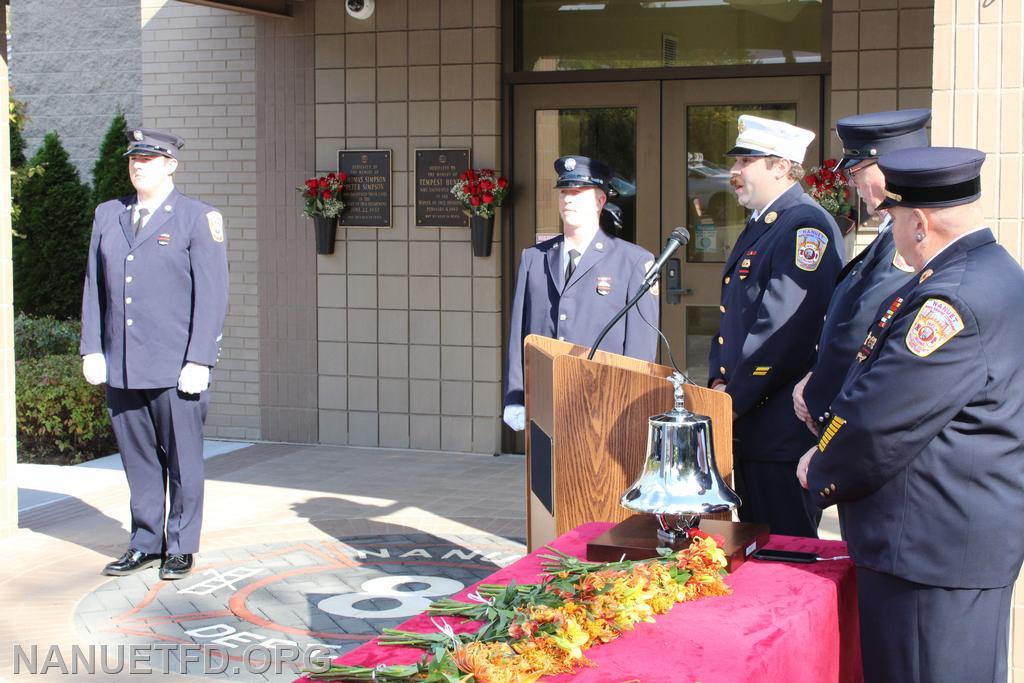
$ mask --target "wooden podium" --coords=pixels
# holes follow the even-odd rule
[[[635,514],[618,505],[621,496],[639,475],[646,453],[648,418],[672,410],[674,389],[668,380],[673,368],[598,350],[592,361],[587,361],[588,348],[536,335],[529,335],[524,342],[524,376],[526,409],[527,497],[528,546],[531,551],[586,522],[620,522]],[[686,408],[711,418],[716,461],[722,477],[728,477],[732,469],[732,404],[730,395],[694,385],[686,385]]]

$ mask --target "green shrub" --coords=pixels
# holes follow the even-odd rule
[[[20,207],[20,214],[14,222],[13,229],[23,237],[13,242],[14,292],[14,306],[16,311],[38,316],[50,315],[62,319],[79,317],[87,251],[90,237],[92,208],[90,189],[79,181],[78,175],[56,133],[49,133],[29,164],[45,168],[44,174],[27,177],[19,189],[15,200]]]
[[[127,122],[123,114],[119,112],[113,119],[101,144],[99,156],[93,168],[93,201],[95,206],[112,199],[136,193],[129,176],[127,158],[123,156],[128,146],[126,140]]]
[[[103,386],[92,386],[85,381],[81,372],[81,358],[76,355],[58,355],[20,360],[16,364],[16,383],[18,459],[23,462],[37,461],[78,463],[114,453],[117,449],[106,407],[105,390]]]
[[[78,320],[59,321],[51,317],[34,318],[20,313],[14,320],[15,358],[19,360],[55,355],[69,355],[78,353],[81,326]]]

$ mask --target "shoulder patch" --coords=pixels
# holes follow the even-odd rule
[[[892,262],[893,267],[903,272],[910,273],[915,273],[914,268],[908,264],[898,251],[895,251]]]
[[[649,293],[656,297],[659,295],[659,291],[660,277],[653,285],[649,290]],[[652,259],[645,262],[642,269],[645,274],[651,267],[654,263],[654,259]]]
[[[964,328],[964,324],[960,316],[951,304],[941,299],[929,298],[918,312],[911,327],[906,336],[906,346],[914,354],[920,357],[927,357],[951,339]]]
[[[798,268],[805,271],[815,271],[822,261],[829,239],[821,230],[811,227],[804,227],[797,230],[795,263]]]
[[[211,211],[206,213],[209,229],[212,237],[214,241],[220,243],[224,241],[223,218],[221,214],[217,211]]]

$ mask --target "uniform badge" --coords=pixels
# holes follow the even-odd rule
[[[757,377],[762,377],[767,375],[771,371],[771,366],[756,366],[751,375]]]
[[[141,130],[134,130],[133,133],[133,137],[135,141],[140,141],[140,142],[144,140],[144,135]]]
[[[564,167],[566,171],[573,171],[576,167],[576,160],[570,156],[564,163]]]
[[[929,268],[924,271],[921,275],[919,279],[919,284],[924,282],[926,280],[932,275],[934,271]]]
[[[910,273],[915,272],[913,267],[909,265],[899,252],[895,250],[892,262],[893,267],[903,272]]]
[[[224,241],[223,218],[219,212],[215,211],[211,211],[206,214],[211,235],[214,241],[220,243]]]
[[[920,357],[927,357],[952,338],[964,328],[964,324],[961,318],[951,304],[943,300],[932,298],[927,300],[918,313],[906,336],[906,345],[911,352]]]
[[[805,227],[797,230],[795,265],[802,270],[812,272],[816,270],[820,264],[826,249],[829,239],[823,232],[815,228]]]
[[[880,319],[878,325],[880,329],[885,328],[889,322],[902,305],[903,301],[904,301],[902,297],[896,297],[888,306],[886,311]]]
[[[769,225],[773,223],[777,220],[778,216],[777,212],[771,211],[764,217],[764,222]]]
[[[745,280],[749,276],[752,263],[751,257],[756,256],[757,252],[756,250],[751,250],[745,253],[745,258],[741,261],[740,266],[737,272],[741,280]]]
[[[596,279],[596,290],[599,295],[604,296],[610,293],[612,288],[611,277],[605,276],[598,276]]]
[[[833,416],[829,424],[826,428],[821,437],[818,444],[818,450],[824,453],[830,442],[835,436],[846,422],[846,420],[838,416]]]
[[[157,241],[160,246],[166,246],[170,243],[171,239],[171,235],[167,233],[162,233],[157,236]]]

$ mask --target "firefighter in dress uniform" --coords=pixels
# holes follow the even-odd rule
[[[913,270],[896,250],[891,231],[892,218],[886,210],[877,208],[884,199],[885,178],[877,164],[879,155],[900,149],[928,146],[929,142],[926,126],[932,113],[927,108],[849,116],[839,120],[835,127],[844,147],[843,156],[835,170],[847,170],[861,197],[873,213],[883,216],[876,238],[843,268],[829,304],[818,344],[814,367],[795,388],[793,394],[794,412],[817,436],[830,416],[828,406],[838,394],[866,330],[883,298],[897,289],[911,277]]]
[[[204,490],[203,427],[208,406],[210,371],[217,362],[228,301],[228,268],[222,215],[210,206],[176,191],[173,178],[184,141],[173,133],[148,128],[129,131],[128,167],[136,194],[103,203],[95,211],[84,290],[80,349],[85,377],[91,384],[107,384],[108,407],[131,493],[131,536],[126,553],[103,568],[106,575],[126,575],[159,564],[161,579],[177,579],[190,573],[199,544]]]
[[[982,151],[959,148],[914,148],[883,155],[878,162],[886,180],[884,207],[891,211],[895,246],[917,273],[908,283],[885,298],[865,336],[839,396],[829,405],[831,416],[818,444],[801,459],[798,475],[821,508],[838,503],[844,520],[844,533],[857,573],[862,653],[866,681],[921,683],[1007,681],[1008,628],[1012,588],[1024,559],[1024,366],[1020,362],[1020,345],[1024,335],[1024,272],[984,224],[980,204]]]
[[[840,255],[841,236],[834,220],[798,185],[804,174],[801,164],[814,133],[782,122],[745,115],[740,116],[736,146],[726,154],[737,158],[731,170],[731,181],[740,204],[754,212],[735,244],[723,270],[719,333],[713,338],[709,361],[709,386],[731,394],[734,414],[734,454],[736,487],[743,503],[738,513],[742,521],[768,523],[773,533],[816,537],[820,513],[794,478],[798,459],[815,439],[792,411],[792,389],[810,368],[822,319],[843,261]]]
[[[517,431],[525,429],[523,370],[523,341],[528,334],[537,334],[589,346],[607,323],[640,288],[644,276],[654,259],[650,252],[635,244],[616,238],[601,228],[602,219],[609,225],[617,224],[616,207],[607,203],[614,173],[611,168],[597,160],[575,155],[562,157],[555,161],[560,212],[564,228],[564,234],[523,250],[521,257],[513,299],[505,377],[504,422]],[[653,288],[610,331],[600,345],[599,349],[650,361],[656,360],[659,314],[657,289]]]

